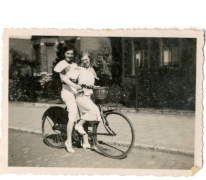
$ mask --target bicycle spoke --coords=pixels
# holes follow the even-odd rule
[[[96,137],[98,148],[103,154],[109,157],[116,158],[122,158],[126,156],[131,150],[133,146],[134,142],[134,131],[132,126],[129,120],[125,116],[120,113],[114,112],[109,112],[111,113],[107,113],[105,119],[99,125],[97,129],[97,133]],[[108,135],[104,135],[104,133],[106,134]]]
[[[65,142],[67,138],[66,129],[66,125],[62,124],[55,124],[53,120],[50,117],[46,116],[48,117],[44,117],[42,124],[42,131],[44,138],[44,142],[49,146],[56,148],[60,148],[65,147],[64,142]],[[62,109],[59,109],[63,111],[64,111],[63,107]]]

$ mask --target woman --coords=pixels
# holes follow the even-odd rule
[[[76,102],[81,114],[80,121],[76,124],[75,128],[80,134],[84,134],[83,139],[84,142],[82,146],[83,146],[84,149],[90,148],[90,145],[88,141],[88,137],[83,127],[83,124],[87,121],[100,121],[101,119],[99,108],[95,105],[91,99],[91,95],[93,94],[93,90],[91,89],[82,88],[82,92],[76,94]],[[94,70],[91,66],[91,56],[90,52],[86,51],[83,51],[81,54],[80,59],[81,57],[81,63],[82,67],[80,70],[80,72],[78,78],[78,84],[82,85],[83,84],[87,86],[94,86],[95,80],[96,79],[98,79]]]
[[[73,63],[75,50],[73,46],[67,46],[64,51],[65,59],[61,61],[54,67],[54,71],[59,73],[62,81],[62,86],[61,97],[62,99],[65,103],[66,104],[69,117],[69,120],[67,126],[67,140],[65,143],[66,148],[68,152],[73,153],[75,152],[73,148],[72,147],[72,131],[75,120],[76,122],[78,111],[75,99],[75,96],[76,90],[82,89],[82,87],[81,86],[77,84],[72,82],[71,80],[66,77],[69,76],[70,76],[71,79],[73,79],[73,75],[68,72],[70,72],[77,67],[77,65],[74,61]],[[66,74],[67,72],[67,76]]]
[[[100,121],[101,119],[100,113],[98,108],[93,102],[91,99],[91,95],[93,94],[93,90],[91,89],[83,88],[79,88],[80,85],[94,86],[95,80],[96,79],[98,79],[94,70],[91,66],[91,54],[87,51],[83,51],[80,56],[81,62],[81,67],[70,68],[67,72],[66,76],[64,76],[63,81],[71,85],[71,88],[74,87],[73,92],[75,93],[77,106],[78,106],[80,114],[80,118],[81,118],[75,128],[79,133],[83,135],[83,142],[82,147],[85,149],[90,148],[90,145],[88,141],[88,136],[83,127],[83,124],[87,121],[96,121],[96,120]],[[79,85],[78,86],[78,88],[72,85],[75,83],[72,84],[71,81],[77,81]]]

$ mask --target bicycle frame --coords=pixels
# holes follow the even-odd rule
[[[128,118],[121,114],[117,112],[113,112],[113,110],[103,110],[101,104],[97,104],[100,112],[101,117],[102,121],[86,121],[83,126],[88,135],[89,139],[88,139],[92,149],[96,150],[97,149],[103,154],[108,157],[117,159],[125,157],[131,150],[134,143],[134,133],[133,128]],[[56,106],[57,107],[50,107],[44,114],[42,118],[43,122],[42,123],[42,131],[44,139],[44,143],[51,147],[56,148],[65,148],[65,142],[67,138],[67,132],[68,114],[65,108],[60,107]],[[120,119],[123,118],[122,120],[128,123],[128,127],[132,130],[128,132],[131,133],[131,141],[128,141],[129,145],[124,146],[120,140],[119,142],[119,137],[121,137],[121,127],[116,129],[115,123],[113,123],[113,115],[120,115]],[[72,133],[72,145],[75,147],[81,147],[82,145],[83,137],[78,131],[73,128]],[[46,130],[46,127],[50,127],[52,132]],[[114,155],[113,151],[118,154]]]
[[[91,149],[97,149],[103,154],[108,157],[117,159],[125,157],[131,150],[134,143],[134,130],[132,125],[129,119],[124,115],[120,113],[113,110],[103,110],[102,104],[96,102],[95,104],[98,106],[101,119],[100,121],[86,121],[83,126],[88,135],[89,139],[88,140],[91,145]],[[44,141],[48,146],[56,148],[62,148],[66,146],[64,144],[67,138],[68,113],[65,108],[60,107],[56,106],[57,107],[50,107],[44,114],[42,118],[43,121],[42,126],[42,132],[44,137]],[[72,133],[72,144],[76,147],[81,147],[82,145],[83,137],[78,131],[73,128]],[[125,139],[126,141],[129,140],[128,143],[124,144],[126,142],[123,140],[122,142],[122,130],[125,126],[124,122],[126,123],[128,134],[130,132],[129,139]],[[120,122],[123,122],[122,125],[118,126],[115,125],[115,117],[117,117]],[[47,133],[46,128],[48,124],[53,131]],[[79,122],[76,121],[73,127]],[[79,116],[81,114],[79,110]],[[47,117],[49,119],[46,121]],[[80,119],[81,121],[81,115]]]

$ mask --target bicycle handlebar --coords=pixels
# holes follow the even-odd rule
[[[93,85],[87,86],[86,84],[82,84],[80,85],[82,88],[91,89],[99,88],[101,86],[97,86]]]

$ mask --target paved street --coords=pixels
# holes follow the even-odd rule
[[[188,154],[193,155],[194,151],[195,115],[177,115],[157,114],[135,113],[129,113],[125,113],[125,115],[129,117],[134,127],[135,131],[135,145],[141,147],[152,147],[162,149],[167,152],[174,151]],[[41,119],[44,112],[48,107],[36,106],[24,106],[23,104],[15,103],[9,103],[9,128],[18,129],[31,132],[41,133],[41,125],[42,121]],[[116,120],[116,121],[118,125],[118,120]]]
[[[36,167],[65,167],[88,168],[112,168],[149,169],[191,169],[194,163],[194,158],[182,155],[160,152],[149,150],[134,148],[128,156],[127,158],[119,160],[111,159],[103,156],[94,151],[89,150],[85,150],[81,148],[77,149],[76,147],[76,152],[72,154],[67,153],[65,149],[57,149],[51,148],[45,145],[42,140],[42,136],[40,135],[24,132],[16,130],[9,130],[9,145],[8,164],[9,166]]]

